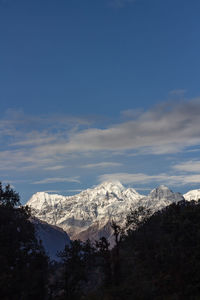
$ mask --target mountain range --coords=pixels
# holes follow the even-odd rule
[[[97,240],[101,237],[104,236],[112,242],[112,229],[109,223],[113,220],[123,225],[130,210],[143,206],[154,212],[158,211],[174,202],[176,203],[185,199],[189,201],[200,199],[200,190],[194,190],[182,195],[179,193],[174,193],[167,187],[162,185],[154,189],[146,196],[139,194],[134,188],[125,188],[120,182],[116,181],[117,182],[105,182],[93,188],[85,190],[78,194],[71,196],[64,196],[56,194],[49,194],[45,192],[39,192],[33,195],[27,204],[31,208],[33,213],[38,219],[50,224],[61,228],[68,234],[71,239],[77,239],[86,240],[89,238],[92,240]]]

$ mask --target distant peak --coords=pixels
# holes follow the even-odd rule
[[[97,188],[101,188],[110,189],[114,187],[121,188],[119,189],[124,189],[124,187],[119,181],[115,180],[111,181],[113,180],[109,181],[105,181],[101,183],[101,184],[97,186]]]
[[[193,200],[198,201],[200,198],[200,189],[194,189],[196,190],[191,190],[185,194],[183,195],[186,200],[189,201]]]
[[[171,191],[168,187],[164,185],[161,185],[153,189],[150,193],[151,194],[152,193],[166,191]]]
[[[168,187],[164,185],[161,185],[151,191],[149,195],[153,197],[155,197],[157,195],[171,194],[172,192]]]
[[[34,195],[48,195],[48,193],[44,191],[39,191],[41,192],[38,192]]]
[[[169,188],[168,187],[164,185],[160,185],[157,189],[162,190],[169,190]]]

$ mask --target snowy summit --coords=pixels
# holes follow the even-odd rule
[[[42,192],[39,192],[33,195],[27,203],[27,205],[31,207],[36,217],[50,224],[60,227],[67,232],[71,239],[80,239],[85,240],[88,238],[93,239],[97,239],[102,236],[111,237],[112,232],[109,221],[114,220],[119,223],[123,224],[131,208],[133,209],[142,206],[149,208],[154,212],[167,206],[174,202],[184,200],[184,197],[179,193],[174,193],[166,186],[162,185],[157,188],[152,190],[148,196],[140,195],[134,188],[125,188],[119,181],[106,181],[93,188],[85,190],[78,194],[71,196],[64,196],[56,194],[50,194]]]

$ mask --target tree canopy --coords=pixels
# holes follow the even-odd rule
[[[39,299],[44,300],[45,288],[45,278],[44,271],[47,270],[47,266],[48,260],[43,248],[36,238],[33,224],[30,221],[30,210],[24,207],[20,207],[20,199],[18,194],[8,185],[4,187],[0,182],[0,299],[4,300],[35,299]]]

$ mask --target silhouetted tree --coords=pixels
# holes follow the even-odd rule
[[[73,242],[72,240],[70,246],[66,244],[64,251],[60,252],[58,255],[62,260],[64,264],[65,269],[64,272],[64,281],[65,299],[69,299],[72,300],[76,299],[80,299],[81,288],[81,284],[85,281],[86,282],[87,281],[86,262],[83,243],[79,240],[74,240]],[[89,253],[89,249],[87,249],[87,254]],[[86,251],[86,246],[85,249]]]
[[[142,206],[141,206],[136,209],[131,209],[129,214],[127,215],[126,220],[125,229],[126,233],[130,233],[137,229],[140,225],[141,226],[146,223],[146,222],[152,214],[151,210],[146,208]]]
[[[121,226],[120,226],[113,220],[112,219],[111,225],[113,232],[115,243],[114,247],[112,250],[112,254],[113,272],[113,276],[115,285],[118,285],[120,280],[121,280],[121,275],[120,256],[120,245],[124,236],[124,231]]]
[[[6,188],[3,188],[1,181],[0,183],[0,205],[4,207],[8,207],[13,208],[20,205],[20,199],[19,194],[14,191],[9,184],[4,187]]]
[[[30,210],[25,207],[19,207],[20,203],[19,195],[8,185],[4,188],[0,183],[0,299],[5,300],[14,300],[39,299],[44,300],[45,298],[46,273],[48,264],[48,260],[41,245],[38,242],[35,236],[34,226],[32,224],[29,220],[30,216]]]
[[[98,255],[100,256],[100,261],[101,259],[100,266],[102,267],[103,275],[103,282],[106,287],[110,286],[112,283],[112,274],[111,257],[111,253],[109,249],[110,244],[109,243],[105,237],[101,237],[99,241],[96,241],[96,247],[98,251]]]

